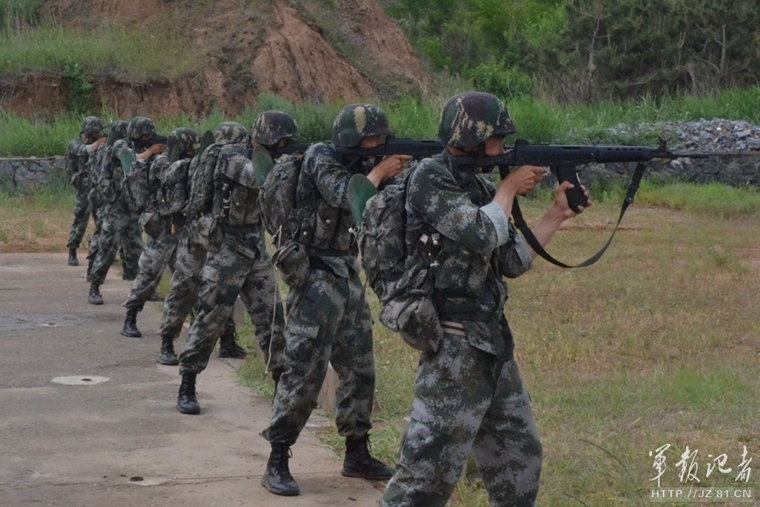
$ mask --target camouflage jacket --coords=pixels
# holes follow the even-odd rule
[[[521,275],[532,267],[531,256],[522,238],[516,232],[499,206],[491,201],[496,189],[486,176],[477,175],[461,187],[451,172],[450,156],[446,152],[431,159],[422,160],[410,176],[407,189],[406,207],[407,213],[407,252],[416,252],[421,262],[428,262],[431,257],[435,259],[433,282],[433,301],[442,321],[454,321],[463,324],[471,345],[492,354],[511,357],[512,341],[508,325],[503,316],[503,307],[507,298],[507,285],[502,280],[502,276],[513,278]],[[434,247],[426,240],[435,235],[439,245]]]
[[[213,215],[220,217],[224,236],[223,242],[247,257],[254,258],[264,251],[263,229],[258,202],[259,189],[254,175],[253,165],[246,148],[239,143],[231,143],[221,148],[214,176]]]
[[[353,224],[348,197],[348,183],[353,174],[346,166],[342,164],[331,142],[313,144],[304,154],[296,194],[297,207],[308,211],[302,214],[302,224],[297,228],[307,233],[299,235],[299,240],[309,247],[310,256],[320,256],[336,275],[347,277],[349,268],[358,272],[359,268],[356,258],[357,251],[353,235],[349,231]],[[361,165],[357,172],[368,173],[373,164],[359,161]]]
[[[88,162],[91,152],[89,146],[85,144],[81,137],[77,137],[72,139],[67,148],[66,155],[66,170],[69,183],[78,189],[82,187],[89,187]]]

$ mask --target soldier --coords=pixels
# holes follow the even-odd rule
[[[137,338],[143,336],[136,324],[137,313],[143,310],[145,302],[150,299],[161,280],[165,268],[168,264],[172,272],[176,259],[178,240],[176,229],[172,227],[173,218],[161,191],[161,184],[172,163],[170,157],[175,151],[178,158],[177,163],[194,156],[199,146],[198,136],[193,130],[186,128],[179,128],[172,131],[167,138],[166,151],[156,156],[150,165],[147,182],[148,196],[146,207],[142,219],[148,239],[139,260],[139,272],[132,284],[129,297],[122,306],[127,308],[125,319],[121,334],[128,337]],[[138,156],[138,160],[146,160],[162,146],[158,143]]]
[[[214,130],[214,143],[195,156],[187,169],[187,177],[180,184],[185,194],[185,204],[181,206],[185,213],[175,216],[175,221],[180,227],[176,260],[170,286],[170,291],[164,305],[162,319],[158,333],[162,338],[158,363],[166,365],[178,365],[179,361],[174,350],[174,341],[180,334],[184,321],[197,302],[202,269],[206,261],[207,251],[198,241],[198,220],[201,216],[211,214],[213,199],[212,188],[212,180],[221,148],[228,144],[241,142],[248,135],[245,127],[235,122],[223,122]],[[220,344],[219,357],[242,358],[246,356],[246,351],[236,343],[236,332],[233,318],[230,314],[220,336]],[[207,173],[209,181],[205,181]]]
[[[335,147],[376,148],[392,133],[385,114],[373,104],[355,104],[343,108],[334,120],[332,143],[315,143],[304,153],[296,194],[298,223],[291,233],[309,253],[304,259],[305,280],[292,284],[288,299],[285,358],[286,368],[280,379],[274,400],[270,425],[261,435],[271,442],[271,452],[261,484],[275,495],[298,496],[299,490],[289,471],[289,453],[314,408],[330,362],[338,375],[336,423],[340,434],[346,438],[346,453],[342,472],[344,476],[382,480],[390,478],[391,470],[369,454],[369,435],[375,387],[371,316],[359,275],[360,270],[350,229],[352,223],[348,195],[348,183],[353,171],[364,173],[376,186],[399,173],[410,157],[399,155],[389,157],[377,164],[358,158],[343,161]]]
[[[103,299],[99,291],[115,258],[117,246],[125,235],[130,238],[140,237],[138,221],[140,214],[147,204],[148,160],[163,149],[163,145],[154,142],[155,126],[148,117],[135,117],[126,125],[126,138],[116,139],[121,136],[118,129],[113,137],[109,155],[104,162],[100,185],[105,200],[108,204],[100,239],[99,251],[93,264],[88,302],[97,305],[103,304]],[[121,163],[122,156],[126,152],[135,153],[139,157],[125,176]],[[122,255],[131,258],[134,248],[130,245],[136,240],[129,240],[130,248],[122,247]],[[132,262],[126,263],[123,278],[127,278],[127,268]]]
[[[273,350],[282,349],[283,311],[274,268],[264,242],[265,238],[258,205],[258,190],[245,136],[237,141],[226,145],[220,149],[213,181],[214,192],[211,217],[217,222],[218,233],[207,229],[211,250],[202,269],[198,300],[198,313],[189,332],[185,348],[179,357],[182,380],[177,399],[178,410],[185,414],[199,414],[200,408],[195,393],[196,376],[205,369],[216,341],[229,317],[239,294],[254,325],[258,343],[267,355],[271,345]],[[262,113],[254,124],[252,144],[256,145],[256,140],[286,144],[290,138],[297,136],[297,130],[292,118],[270,113]],[[270,363],[281,361],[279,357],[267,357],[268,366],[279,373],[280,365]],[[280,128],[280,124],[288,125],[287,129]]]
[[[508,220],[515,197],[527,193],[539,183],[545,172],[543,168],[525,165],[513,171],[495,189],[488,179],[479,174],[490,158],[504,153],[503,139],[516,130],[502,102],[491,94],[471,92],[454,96],[443,106],[438,135],[448,145],[443,154],[422,161],[409,176],[406,199],[408,245],[418,245],[412,254],[417,262],[436,265],[430,289],[441,331],[432,337],[418,337],[420,342],[435,340],[433,350],[421,353],[409,428],[403,439],[398,466],[384,493],[383,507],[445,506],[462,472],[468,454],[472,451],[489,495],[489,502],[495,506],[532,506],[537,496],[542,458],[542,450],[527,391],[522,384],[513,355],[513,338],[503,311],[508,292],[501,276],[516,277],[531,269],[534,254]],[[545,246],[564,221],[575,215],[566,202],[565,190],[573,186],[565,182],[557,191],[553,204],[533,229],[540,243]],[[462,155],[483,160],[480,166],[465,166],[456,162]],[[437,243],[421,241],[436,236]]]
[[[90,156],[107,139],[100,136],[104,125],[100,118],[93,116],[84,118],[79,136],[75,138],[69,143],[66,154],[67,165],[66,169],[69,182],[77,190],[74,214],[74,220],[70,230],[70,235],[67,245],[69,249],[68,265],[78,266],[79,264],[76,253],[83,239],[90,218],[90,207],[88,196],[90,189],[90,182],[87,163]]]

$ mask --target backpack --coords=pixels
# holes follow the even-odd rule
[[[181,213],[185,208],[188,202],[188,195],[187,191],[188,185],[189,169],[192,159],[183,159],[173,163],[165,173],[161,176],[161,185],[158,191],[158,201],[160,214],[163,216],[175,215]]]
[[[358,240],[362,266],[365,271],[367,281],[383,305],[379,320],[387,328],[400,334],[403,340],[415,349],[430,353],[437,351],[443,335],[443,331],[432,298],[432,265],[428,262],[421,262],[418,254],[425,251],[411,251],[407,241],[407,224],[406,201],[408,181],[417,164],[413,164],[405,169],[396,180],[387,185],[367,201],[363,214]]]
[[[293,229],[291,225],[292,216],[296,210],[296,191],[302,163],[303,153],[295,153],[280,157],[272,170],[270,171],[260,189],[258,203],[263,224],[267,231],[273,239],[273,243],[278,247],[283,245],[289,240],[293,239]]]
[[[213,207],[214,189],[214,177],[220,149],[229,143],[224,142],[211,144],[202,154],[198,165],[192,173],[190,185],[190,194],[188,198],[188,209],[187,216],[189,220],[194,220],[206,214],[210,213]]]

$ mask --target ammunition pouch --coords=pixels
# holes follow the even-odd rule
[[[220,251],[223,238],[223,232],[219,222],[219,218],[211,214],[207,214],[202,216],[196,221],[195,225],[192,229],[192,241],[197,244],[207,251],[215,253]]]
[[[308,248],[296,241],[290,240],[275,252],[272,258],[273,263],[280,273],[284,282],[293,289],[297,289],[305,285],[309,277],[310,263]]]
[[[153,238],[158,238],[162,232],[163,226],[163,221],[158,213],[150,212],[145,212],[140,217],[140,224],[142,225],[144,232]]]

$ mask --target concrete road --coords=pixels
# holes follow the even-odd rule
[[[153,302],[137,318],[145,337],[133,340],[119,335],[129,283],[121,280],[114,268],[102,288],[105,306],[87,305],[88,284],[84,279],[85,267],[67,267],[65,254],[0,254],[0,507],[44,506],[91,507],[326,506],[378,506],[380,485],[340,476],[341,460],[306,430],[292,450],[291,470],[301,489],[301,496],[288,498],[272,495],[259,484],[269,452],[269,444],[257,434],[267,426],[271,402],[254,397],[250,391],[234,382],[234,370],[241,361],[213,358],[198,382],[198,395],[203,411],[198,417],[179,414],[174,405],[180,380],[177,367],[160,366],[155,362],[160,340],[153,333],[161,319]],[[52,382],[62,376],[64,384]]]

